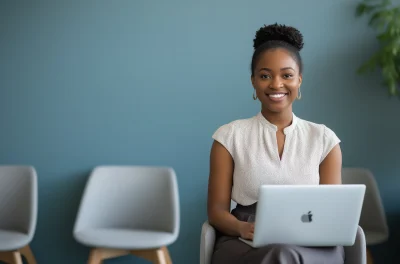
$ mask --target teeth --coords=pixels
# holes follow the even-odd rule
[[[286,95],[284,94],[271,94],[268,96],[275,98],[280,98]]]

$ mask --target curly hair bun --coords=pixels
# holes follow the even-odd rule
[[[300,51],[304,45],[303,41],[303,37],[299,30],[296,29],[296,28],[284,25],[279,25],[276,23],[271,25],[265,25],[258,30],[255,37],[253,46],[255,50],[256,49],[263,44],[268,41],[280,41],[285,42],[291,45]]]

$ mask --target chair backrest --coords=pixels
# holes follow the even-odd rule
[[[32,237],[36,227],[37,215],[37,174],[35,169],[30,166],[0,166],[0,229],[18,231],[29,235]]]
[[[91,174],[86,185],[78,213],[74,229],[74,232],[78,232],[83,229],[90,228],[116,228],[131,229],[152,230],[170,232],[176,234],[179,232],[179,227],[180,215],[178,189],[177,180],[173,168],[134,166],[101,166],[94,169]]]
[[[371,171],[363,168],[342,168],[342,184],[366,184],[366,190],[361,214],[360,221],[360,225],[365,232],[371,231],[385,233],[383,234],[388,234],[388,228],[384,209],[379,190],[376,182]]]

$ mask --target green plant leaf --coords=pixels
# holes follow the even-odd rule
[[[364,14],[366,9],[366,7],[367,5],[362,3],[358,5],[356,9],[356,16],[360,16]]]
[[[367,4],[367,2],[375,2],[377,1],[365,0],[364,1],[364,2],[359,3],[356,8],[356,16],[361,16],[365,14],[369,14],[374,11],[376,11],[380,9],[384,9],[388,6],[391,5],[391,1],[389,0],[383,0],[381,3],[377,4]]]
[[[390,11],[385,10],[381,11],[374,13],[369,21],[369,25],[376,28],[381,29],[383,29],[387,23],[388,23],[392,20],[393,14],[393,12],[391,11]]]
[[[364,74],[370,72],[371,72],[376,69],[379,65],[379,61],[380,57],[379,58],[379,53],[377,52],[366,61],[358,68],[357,72],[360,74]]]
[[[370,5],[363,3],[361,3],[357,6],[356,11],[356,16],[361,16],[365,14],[368,14],[375,10],[375,9],[379,7],[379,5]]]
[[[380,34],[376,37],[380,42],[385,42],[390,40],[391,36],[385,32]]]

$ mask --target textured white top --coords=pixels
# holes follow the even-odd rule
[[[258,196],[259,186],[266,184],[319,184],[319,165],[331,150],[340,140],[332,130],[323,125],[310,122],[299,118],[293,114],[293,119],[292,124],[284,129],[285,139],[283,154],[281,160],[279,156],[276,134],[278,128],[263,117],[260,111],[256,116],[246,119],[237,120],[221,126],[213,135],[213,139],[221,143],[230,153],[234,161],[234,165],[233,184],[231,198],[236,202],[242,205],[249,205],[257,202]]]

